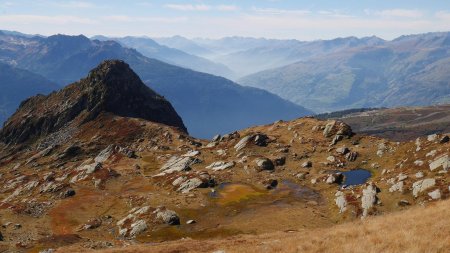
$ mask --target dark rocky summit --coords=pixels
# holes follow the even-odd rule
[[[103,62],[89,73],[87,77],[47,96],[40,95],[32,97],[22,102],[18,110],[5,124],[0,133],[0,140],[6,143],[22,143],[55,132],[68,125],[76,124],[80,125],[96,118],[102,113],[110,113],[117,116],[139,118],[176,127],[183,131],[188,132],[182,120],[172,106],[166,99],[147,87],[125,62],[116,60],[109,60]]]

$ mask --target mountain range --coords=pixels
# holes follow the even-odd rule
[[[135,49],[145,56],[163,61],[164,62],[197,71],[212,74],[229,78],[234,76],[233,72],[229,68],[222,64],[219,64],[205,58],[187,53],[181,50],[158,44],[155,40],[145,37],[134,37],[130,36],[118,38],[111,38],[103,36],[95,36],[91,38],[103,41],[113,40],[121,44],[122,46]]]
[[[366,44],[343,48],[339,50],[313,57],[279,68],[262,71],[240,79],[239,83],[249,86],[263,88],[291,101],[309,108],[314,108],[316,112],[333,111],[351,108],[368,107],[387,107],[440,104],[450,102],[450,74],[447,70],[450,66],[450,33],[433,33],[401,37],[391,41],[379,41],[373,45]]]
[[[47,94],[59,88],[56,84],[37,74],[5,64],[0,62],[0,91],[1,89],[0,98],[0,124],[6,120],[17,108],[22,100],[37,94]]]
[[[56,35],[47,37],[14,35],[2,33],[0,37],[0,61],[42,76],[61,87],[67,84],[77,81],[101,62],[108,59],[118,59],[126,61],[146,84],[171,101],[177,112],[181,115],[188,130],[194,136],[208,138],[218,133],[225,133],[253,125],[269,123],[281,119],[291,119],[312,113],[302,107],[282,99],[275,95],[260,89],[241,86],[225,78],[195,71],[168,64],[158,60],[146,57],[134,49],[124,47],[115,41],[107,41],[91,40],[84,36],[76,36]],[[47,93],[49,90],[36,90],[36,93]],[[25,99],[30,94],[22,94],[20,99]],[[15,86],[7,84],[10,90]],[[21,101],[17,100],[13,102],[17,104]]]

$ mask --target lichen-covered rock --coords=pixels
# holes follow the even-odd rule
[[[218,171],[223,170],[234,167],[235,166],[235,162],[234,161],[228,162],[220,161],[216,161],[218,162],[213,162],[213,163],[206,167],[206,169],[210,169],[214,171]]]
[[[274,165],[272,161],[270,159],[266,158],[259,158],[255,160],[255,162],[259,169],[264,170],[274,170]]]
[[[196,158],[190,157],[185,157],[173,156],[161,167],[160,171],[162,171],[161,173],[156,176],[170,174],[175,172],[186,171],[192,169],[189,167],[197,163],[200,163],[200,160]]]
[[[369,214],[369,212],[378,201],[377,192],[378,192],[378,188],[373,184],[369,184],[366,188],[362,190],[361,205],[363,212],[362,216],[365,217]]]
[[[435,186],[436,184],[436,180],[433,178],[428,178],[426,179],[425,179],[415,182],[412,187],[413,189],[413,195],[414,197],[418,197],[419,193],[423,192],[430,188]]]
[[[441,169],[446,170],[450,167],[450,158],[448,154],[441,156],[437,158],[432,162],[429,165],[430,170],[433,171],[439,168],[443,168]]]
[[[346,211],[347,207],[347,201],[345,197],[345,194],[341,191],[337,191],[335,195],[336,197],[335,202],[339,209],[339,212],[342,213]]]
[[[154,212],[156,215],[156,219],[157,219],[167,224],[172,225],[178,225],[180,224],[180,220],[178,214],[175,212],[164,207],[158,207]]]

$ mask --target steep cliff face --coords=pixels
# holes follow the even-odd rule
[[[126,63],[122,61],[111,60],[103,62],[89,73],[87,77],[47,96],[37,95],[22,102],[18,110],[6,123],[0,134],[0,140],[6,143],[22,143],[56,131],[69,124],[82,124],[94,119],[102,113],[110,113],[118,116],[139,118],[176,127],[183,131],[187,131],[182,120],[172,106],[166,99],[147,87]]]

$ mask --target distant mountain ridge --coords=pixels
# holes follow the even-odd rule
[[[164,96],[170,101],[182,118],[191,135],[198,137],[210,138],[214,135],[220,133],[224,134],[235,130],[258,124],[266,124],[281,119],[292,119],[311,114],[312,112],[263,90],[248,87],[244,87],[224,78],[194,71],[168,64],[158,60],[149,58],[144,56],[134,49],[127,48],[114,41],[108,41],[90,40],[84,36],[76,36],[56,35],[45,38],[39,37],[28,38],[19,36],[3,35],[0,39],[0,61],[8,63],[41,75],[50,80],[60,85],[76,82],[101,62],[108,59],[118,59],[127,62],[143,81],[158,93]]]
[[[419,35],[405,36],[378,44],[347,48],[275,69],[267,70],[239,79],[239,83],[268,90],[298,104],[306,105],[310,108],[315,108],[317,112],[321,112],[341,110],[352,108],[371,107],[418,106],[446,103],[450,102],[450,45],[450,33],[429,33]]]
[[[94,119],[102,113],[111,113],[119,116],[139,118],[176,127],[183,131],[187,131],[184,124],[169,102],[142,83],[138,76],[129,68],[128,64],[121,61],[105,61],[90,72],[87,77],[81,80],[47,96],[39,95],[30,98],[22,102],[18,110],[5,124],[4,128],[0,132],[0,140],[6,143],[19,143],[50,134],[75,121],[81,124]]]
[[[235,77],[232,71],[224,65],[216,63],[207,59],[194,55],[185,52],[177,49],[161,45],[149,38],[145,37],[134,37],[130,36],[117,38],[115,37],[95,36],[91,38],[103,41],[111,40],[116,41],[125,47],[133,48],[135,49],[145,56],[163,61],[167,63],[198,71],[230,78]]]
[[[59,88],[58,86],[44,77],[22,69],[16,68],[0,62],[0,128],[2,127],[3,123],[16,109],[19,105],[21,101],[31,96],[38,94],[47,94]]]

